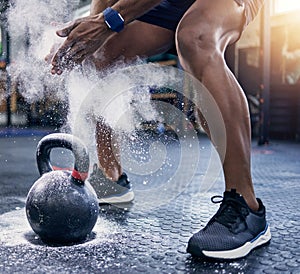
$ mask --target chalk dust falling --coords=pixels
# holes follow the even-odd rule
[[[79,1],[43,0],[16,0],[14,5],[9,9],[8,22],[15,59],[9,67],[9,71],[13,78],[20,83],[20,92],[29,103],[37,102],[49,95],[65,104],[68,109],[67,121],[60,130],[74,134],[83,140],[89,149],[91,157],[91,163],[97,163],[95,144],[95,124],[98,119],[102,118],[119,134],[124,147],[123,151],[133,159],[136,155],[131,156],[128,154],[135,153],[142,156],[136,161],[127,161],[128,157],[123,158],[126,170],[133,175],[142,176],[149,175],[143,179],[135,177],[143,186],[148,187],[153,175],[161,178],[162,189],[165,196],[162,199],[162,203],[166,203],[184,190],[185,186],[192,180],[197,164],[200,149],[195,131],[191,130],[186,133],[186,126],[192,129],[192,125],[180,111],[169,104],[153,103],[150,94],[153,90],[168,87],[174,87],[179,92],[183,91],[185,75],[177,71],[152,64],[145,64],[145,60],[137,58],[134,62],[127,64],[120,62],[102,72],[96,71],[93,66],[86,64],[71,71],[65,71],[61,76],[50,74],[50,64],[43,59],[50,51],[53,44],[61,44],[64,40],[56,36],[55,31],[59,28],[58,24],[72,20]],[[166,123],[175,133],[167,140],[162,138],[153,140],[153,135],[138,135],[136,132],[144,121],[153,121],[158,125],[157,130],[159,134],[164,132]],[[176,162],[172,161],[175,155],[168,155],[167,148],[171,138],[176,135],[173,140],[179,140],[180,145],[176,145],[178,152],[176,156],[179,160]],[[145,141],[151,144],[140,149],[130,149],[134,140]],[[189,165],[193,168],[192,172],[183,178],[182,163]],[[168,197],[168,188],[176,190]],[[150,197],[149,193],[145,191],[145,198]],[[178,122],[180,118],[184,123]],[[51,22],[57,22],[54,26]],[[151,206],[151,198],[148,205]],[[141,187],[143,191],[147,188]],[[153,165],[149,163],[153,160]]]

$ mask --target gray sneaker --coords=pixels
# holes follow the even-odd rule
[[[118,181],[114,182],[106,178],[102,171],[98,168],[97,164],[94,164],[92,172],[88,179],[89,182],[94,188],[98,198],[99,204],[114,204],[129,203],[134,200],[134,193],[131,186],[130,182],[129,182],[126,174],[124,173],[121,175]]]
[[[205,227],[191,237],[188,243],[187,253],[188,252],[197,257],[207,257],[207,258],[231,260],[244,257],[249,254],[252,250],[268,243],[271,239],[271,234],[270,229],[266,220],[266,210],[261,200],[257,199],[259,206],[259,211],[252,211],[248,206],[243,197],[235,191],[235,188],[230,191],[225,191],[222,202],[218,200],[219,196],[212,197],[212,202],[215,203],[221,202],[219,209]]]

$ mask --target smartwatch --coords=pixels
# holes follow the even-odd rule
[[[104,20],[107,25],[112,31],[119,32],[124,28],[124,20],[122,16],[115,10],[109,7],[103,11],[104,19]]]

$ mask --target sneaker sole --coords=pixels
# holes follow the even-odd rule
[[[118,195],[118,194],[103,198],[98,199],[99,204],[114,204],[129,203],[133,201],[134,199],[134,192],[131,190],[127,191],[129,192],[123,193]]]
[[[217,259],[236,259],[244,257],[249,254],[252,250],[267,243],[271,240],[271,234],[269,226],[267,225],[264,231],[263,231],[252,240],[249,242],[247,242],[242,246],[238,248],[230,250],[218,251],[210,251],[202,250],[202,253],[205,257]]]

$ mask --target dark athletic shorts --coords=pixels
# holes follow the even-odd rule
[[[162,0],[160,4],[149,11],[141,17],[137,18],[137,20],[144,22],[162,27],[167,29],[175,31],[179,22],[184,14],[195,1],[196,0]],[[260,8],[263,4],[264,0],[234,0],[241,6],[245,6],[246,25],[254,19],[258,12]],[[215,1],[211,0],[209,1]]]

